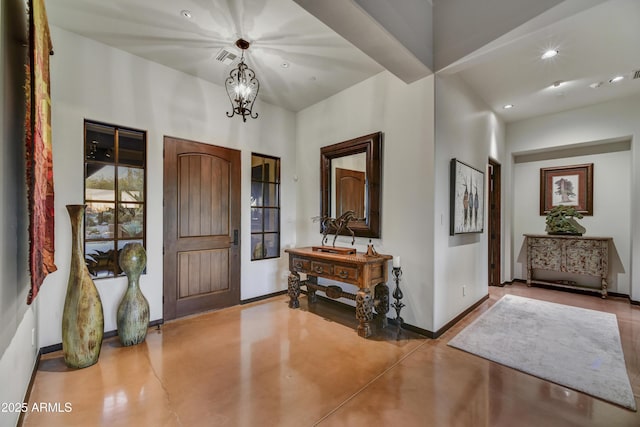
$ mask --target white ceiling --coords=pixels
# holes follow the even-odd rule
[[[633,72],[640,69],[640,0],[610,0],[536,29],[525,35],[506,37],[499,46],[471,59],[456,70],[467,84],[507,122],[572,109],[640,93],[640,79],[633,80]],[[549,60],[541,60],[540,56],[546,49],[557,49],[560,54]],[[617,75],[624,75],[626,79],[612,85],[608,80]],[[556,80],[566,82],[557,88],[550,87]],[[590,84],[604,82],[598,89],[591,89]],[[513,104],[514,108],[507,110],[502,109],[505,104]]]
[[[291,0],[91,0],[49,0],[45,3],[51,24],[222,86],[237,61],[228,66],[214,59],[222,47],[240,55],[240,50],[233,45],[240,36],[253,43],[245,55],[247,65],[255,71],[260,84],[259,99],[292,111],[299,111],[382,71],[382,67]],[[191,11],[192,19],[185,19],[181,14],[182,9]],[[290,65],[287,69],[280,67],[284,61]]]
[[[51,0],[47,0],[47,10],[52,24],[184,72],[221,85],[233,66],[216,62],[215,57],[221,47],[238,51],[232,44],[241,36],[253,43],[246,56],[248,65],[255,70],[261,85],[259,99],[293,111],[298,111],[382,71],[383,67],[291,0]],[[584,106],[640,92],[640,79],[633,80],[631,74],[640,68],[640,0],[581,0],[586,10],[564,17],[548,18],[562,12],[562,7],[552,8],[538,24],[514,30],[486,48],[445,69],[444,73],[457,73],[507,122]],[[540,55],[546,48],[557,48],[561,54],[549,61],[540,61]],[[625,74],[626,79],[615,85],[607,81],[616,74]],[[180,13],[184,8],[192,12],[192,20],[184,19]],[[551,90],[550,85],[557,81],[567,82],[559,88]],[[599,89],[590,89],[589,84],[605,82]],[[516,106],[506,111],[501,107],[508,102]],[[290,63],[289,68],[281,68],[283,62]]]

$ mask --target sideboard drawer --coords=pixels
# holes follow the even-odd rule
[[[567,249],[575,249],[594,250],[607,248],[608,242],[604,241],[594,240],[575,240],[571,241],[566,241],[565,245]]]
[[[556,239],[540,238],[529,237],[527,240],[529,245],[533,247],[538,247],[543,248],[546,250],[558,250],[562,247],[562,242]]]
[[[317,261],[312,261],[311,264],[310,274],[316,274],[333,275],[333,264]]]

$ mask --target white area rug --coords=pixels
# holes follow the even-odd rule
[[[569,388],[576,390],[635,411],[636,404],[627,373],[621,345],[616,315],[612,314],[510,295],[506,295],[451,340],[448,345]]]

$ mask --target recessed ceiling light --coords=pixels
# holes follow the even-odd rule
[[[191,11],[184,9],[186,10],[181,10],[180,15],[181,13],[181,16],[187,19],[191,19],[192,18],[192,14]]]
[[[624,76],[618,75],[609,80],[610,83],[616,83],[624,79]]]
[[[595,89],[600,88],[603,84],[603,82],[601,81],[599,82],[593,83],[589,85],[591,88]]]
[[[551,87],[554,88],[558,88],[563,85],[564,85],[565,82],[561,80],[558,80],[553,83]]]
[[[507,104],[502,107],[505,109],[510,109],[514,107],[514,105],[512,104]]]
[[[555,57],[559,52],[558,50],[554,49],[549,49],[542,54],[541,59],[549,59]]]
[[[287,62],[282,62],[281,65],[281,67],[287,69],[285,68],[289,68],[290,64]]]

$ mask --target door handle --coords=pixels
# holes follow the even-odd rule
[[[233,233],[233,245],[238,245],[238,231],[236,228]]]

